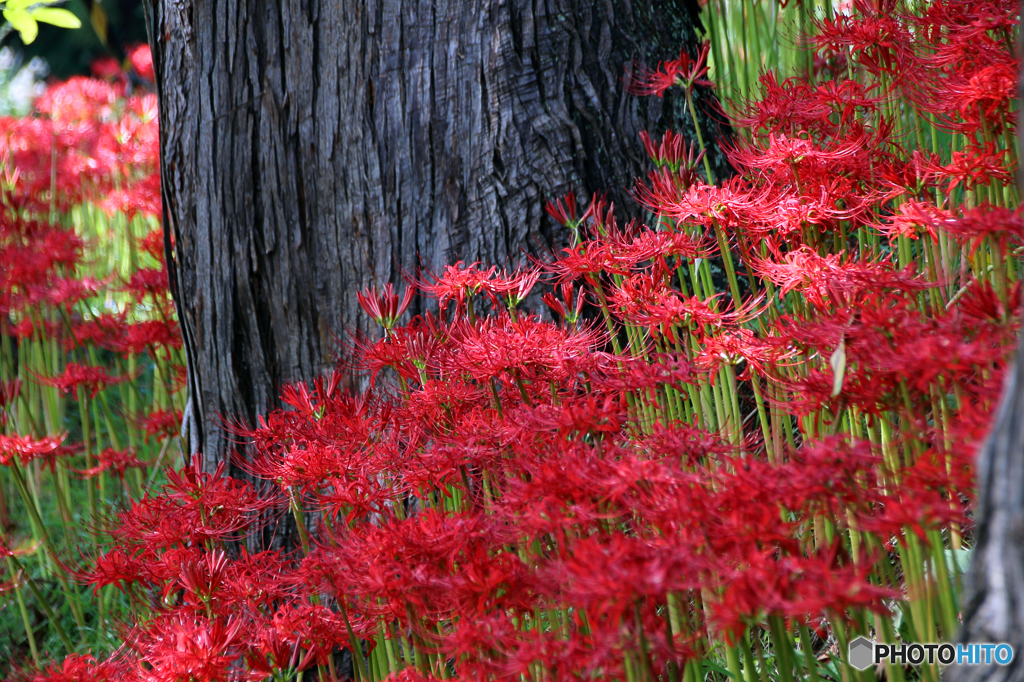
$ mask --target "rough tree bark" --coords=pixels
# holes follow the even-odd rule
[[[624,93],[624,70],[634,59],[652,65],[696,47],[697,0],[632,3],[622,0],[151,0],[148,17],[160,103],[161,165],[169,265],[188,357],[192,451],[202,451],[209,465],[224,458],[231,445],[221,429],[221,416],[250,422],[276,405],[277,389],[286,381],[314,378],[332,365],[336,337],[352,329],[369,329],[353,294],[367,285],[399,281],[402,268],[438,269],[457,260],[499,263],[558,247],[564,239],[542,211],[545,200],[574,188],[581,199],[607,187],[618,202],[645,167],[637,133],[692,126],[679,99],[635,98]]]
[[[1008,666],[954,666],[948,670],[947,679],[953,682],[1024,682],[1024,365],[1020,361],[1024,347],[1018,346],[1018,360],[1010,372],[1004,390],[1004,398],[994,428],[978,457],[978,499],[976,511],[977,527],[971,565],[965,583],[965,595],[962,606],[963,627],[959,640],[966,643],[1010,643],[1016,654]]]
[[[952,666],[944,678],[950,682],[1024,682],[1024,361],[1024,335],[1022,335],[1013,367],[1008,371],[1001,405],[992,431],[978,455],[977,466],[978,481],[975,542],[962,605],[962,628],[958,640],[964,643],[1010,643],[1015,655],[1009,666]],[[1024,73],[1018,82],[1018,99],[1024,105]],[[1024,189],[1024,176],[1018,168],[1018,185]],[[1017,55],[1022,54],[1022,36],[1018,36]],[[1022,150],[1022,136],[1018,131],[1018,150]]]

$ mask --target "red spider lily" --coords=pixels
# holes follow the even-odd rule
[[[619,536],[604,544],[591,537],[575,543],[571,558],[551,564],[552,579],[563,585],[569,599],[587,610],[588,615],[619,622],[633,607],[635,598],[660,597],[669,592],[679,592],[699,588],[699,573],[705,562],[682,547],[668,547],[662,542]]]
[[[123,479],[127,468],[145,468],[153,463],[137,459],[135,448],[129,448],[122,450],[115,450],[111,448],[105,448],[97,457],[97,465],[87,469],[77,471],[85,478],[93,478],[104,472],[111,471],[115,473],[119,479]]]
[[[82,346],[88,343],[92,343],[101,348],[115,352],[125,352],[125,337],[128,327],[126,314],[99,315],[89,320],[76,322],[71,326],[75,344]]]
[[[535,381],[557,381],[564,376],[568,363],[596,347],[600,337],[591,331],[568,332],[553,325],[530,318],[511,319],[507,314],[500,314],[474,325],[458,324],[450,328],[451,340],[459,346],[460,352],[450,358],[450,367],[481,381],[497,378],[514,382],[519,378]]]
[[[525,271],[519,270],[513,273],[507,274],[502,273],[491,283],[486,288],[487,292],[495,297],[504,299],[509,308],[514,308],[524,301],[539,279],[541,272],[539,268],[532,268]]]
[[[63,306],[69,309],[80,301],[93,297],[104,287],[106,283],[90,278],[81,279],[69,277],[70,278],[58,278],[51,282],[45,295],[47,302],[54,306]]]
[[[55,436],[47,436],[40,439],[35,439],[29,436],[5,435],[0,435],[0,466],[10,466],[16,457],[24,466],[36,459],[43,458],[55,452],[60,446],[67,435]]]
[[[250,641],[248,649],[242,652],[249,674],[249,679],[257,680],[271,678],[291,670],[303,671],[317,664],[317,659],[301,646],[301,642],[285,636],[280,633],[277,627],[271,625],[260,628]]]
[[[674,344],[677,339],[676,328],[702,333],[707,328],[717,328],[726,325],[741,324],[754,318],[763,311],[762,300],[755,300],[742,303],[730,312],[720,311],[716,301],[721,295],[705,300],[695,297],[683,297],[667,286],[668,272],[661,275],[637,274],[623,280],[621,286],[614,290],[609,300],[613,307],[627,319],[637,322],[664,336]]]
[[[223,463],[211,474],[203,473],[201,458],[195,456],[190,467],[182,471],[167,470],[168,483],[162,488],[161,495],[133,502],[128,509],[118,515],[117,528],[111,533],[116,541],[124,546],[146,545],[151,548],[164,548],[202,545],[209,540],[218,542],[231,539],[258,522],[259,514],[278,505],[278,500],[259,496],[248,484],[225,476]]]
[[[959,459],[955,468],[947,463],[947,457],[931,450],[919,457],[912,467],[905,470],[905,477],[897,494],[886,496],[870,515],[866,514],[858,518],[858,523],[863,522],[863,529],[877,533],[883,537],[902,536],[906,530],[910,530],[927,543],[926,531],[947,527],[952,523],[963,524],[968,521],[964,507],[959,501],[951,501],[947,491],[973,484],[969,457]],[[968,473],[962,476],[965,469]]]
[[[96,286],[94,281],[80,282],[61,277],[59,273],[63,270],[74,270],[81,257],[83,243],[80,238],[61,229],[28,221],[20,221],[16,224],[6,224],[0,219],[0,312],[21,311],[43,302],[64,303],[90,295]]]
[[[110,680],[129,679],[127,667],[123,662],[113,659],[101,662],[91,655],[70,654],[62,661],[51,663],[45,670],[25,678],[32,682],[93,682]]]
[[[595,194],[580,221],[588,226],[590,234],[596,241],[618,232],[618,228],[614,203],[608,203],[603,194]]]
[[[182,390],[188,385],[187,370],[187,365],[171,362],[168,367],[169,372],[171,379],[171,392],[175,393]]]
[[[164,260],[164,231],[161,229],[154,229],[138,240],[137,245],[140,251],[149,255],[162,264]],[[172,247],[174,244],[174,240],[173,235],[170,235]]]
[[[151,81],[153,81],[155,77],[151,51],[148,45],[142,45],[129,51],[129,57],[132,67],[141,78]]]
[[[118,93],[111,84],[86,78],[72,78],[66,82],[49,88],[36,104],[37,111],[50,115],[54,120],[69,122],[94,119],[98,111],[100,116],[110,115]]]
[[[96,398],[99,391],[109,386],[121,383],[131,378],[126,376],[115,377],[107,374],[105,369],[100,367],[80,365],[72,362],[66,365],[63,373],[55,377],[48,377],[35,376],[39,383],[61,389],[66,394],[79,387],[89,394],[90,398]]]
[[[913,38],[909,28],[895,11],[895,2],[888,0],[871,5],[865,0],[854,0],[856,15],[840,14],[831,19],[819,22],[816,33],[812,39],[818,49],[827,48],[832,51],[852,51],[857,61],[874,74],[884,73],[897,76],[911,69],[904,68],[913,61]]]
[[[76,579],[83,584],[92,585],[94,594],[107,585],[117,585],[123,582],[127,583],[140,582],[149,585],[160,584],[159,576],[152,570],[157,562],[152,554],[146,553],[138,553],[132,556],[120,549],[115,548],[97,557],[92,561],[90,569],[75,573]]]
[[[904,237],[916,239],[918,231],[923,229],[933,240],[937,239],[935,227],[941,223],[943,218],[946,213],[931,204],[922,203],[911,199],[900,205],[894,214],[885,218],[885,224],[877,225],[878,229],[889,236],[891,245],[899,237]]]
[[[934,112],[938,125],[971,136],[985,128],[1000,134],[1008,120],[1018,65],[1017,56],[1005,48],[1018,20],[1018,9],[1006,1],[975,5],[953,2],[932,4],[922,16],[907,16],[903,20],[917,31],[925,49],[919,50],[919,58],[912,87],[905,87],[904,92],[919,108]]]
[[[242,641],[243,623],[238,619],[226,619],[217,618],[212,621],[181,615],[159,617],[151,622],[132,645],[139,652],[141,660],[152,666],[150,678],[162,682],[185,682],[189,680],[201,679],[211,682],[228,682],[237,657],[236,645]]]
[[[688,234],[681,225],[676,225],[677,229],[661,232],[645,231],[631,239],[613,240],[609,238],[608,242],[618,262],[630,268],[640,267],[647,262],[657,259],[663,268],[667,270],[667,258],[680,258],[693,259],[710,257],[712,253],[709,239],[699,234]]]
[[[563,438],[571,434],[580,437],[587,435],[614,434],[619,432],[625,420],[625,410],[618,395],[608,395],[601,399],[590,394],[584,398],[568,401],[558,407],[540,406],[529,417],[530,423],[541,429],[556,429],[559,438]]]
[[[373,285],[362,292],[357,293],[357,298],[361,307],[380,325],[389,330],[396,324],[398,318],[403,314],[410,304],[415,293],[414,287],[408,286],[401,301],[395,292],[394,287],[391,283],[387,283],[379,294]]]
[[[420,329],[412,333],[403,329],[393,330],[387,337],[372,344],[365,342],[359,345],[359,351],[363,368],[371,372],[370,380],[373,385],[381,370],[388,368],[395,370],[403,379],[416,381],[419,377],[419,372],[408,349],[408,344],[417,342],[421,333]]]
[[[871,151],[881,146],[879,141],[887,138],[890,131],[889,124],[884,124],[879,130],[871,132],[861,130],[825,144],[806,136],[791,136],[784,133],[769,133],[765,146],[744,145],[729,150],[730,161],[735,165],[747,169],[763,168],[788,175],[793,173],[799,180],[811,177],[816,169],[847,166],[857,168],[857,164],[870,158]]]
[[[1003,254],[1012,244],[1024,241],[1024,219],[1020,208],[1014,211],[999,207],[984,205],[965,210],[959,218],[946,212],[932,211],[927,217],[931,218],[930,227],[935,228],[940,227],[957,238],[968,243],[972,256],[986,239],[993,240]]]
[[[545,206],[545,211],[557,222],[561,225],[570,229],[575,233],[578,229],[581,220],[577,217],[577,207],[575,193],[569,192],[563,198],[552,201],[548,201]]]
[[[12,335],[16,338],[23,339],[32,337],[35,331],[35,327],[30,319],[26,318],[11,328]]]
[[[181,348],[183,344],[181,334],[176,321],[170,320],[152,320],[136,323],[128,326],[123,348],[126,352],[137,353],[148,352],[152,355],[157,348]]]
[[[963,120],[974,120],[979,112],[989,121],[994,124],[1000,119],[1001,109],[1005,108],[1015,95],[1019,66],[1016,60],[1008,60],[1001,63],[991,64],[974,71],[966,83],[951,84],[947,92],[946,109],[955,109]]]
[[[113,80],[119,76],[121,72],[121,68],[116,59],[109,55],[95,59],[90,65],[90,72],[97,78],[109,81]]]
[[[956,187],[961,185],[967,190],[979,185],[986,185],[996,182],[1007,185],[1014,178],[1006,163],[1008,150],[997,150],[992,143],[982,146],[972,146],[960,152],[953,152],[950,164],[942,166],[936,165],[929,166],[931,171],[948,180],[946,187],[947,193],[951,193]]]
[[[133,296],[136,300],[141,302],[147,295],[157,299],[168,295],[168,276],[166,267],[158,269],[140,269],[133,273],[130,279],[122,289]]]
[[[782,350],[775,344],[760,338],[750,329],[738,328],[733,330],[713,335],[708,335],[702,338],[702,349],[695,359],[695,365],[712,375],[724,364],[738,364],[742,361],[746,361],[747,365],[763,375],[770,367],[778,369],[786,366],[787,360],[794,355],[793,351]]]
[[[150,437],[159,440],[176,436],[180,431],[182,419],[182,412],[178,410],[155,410],[138,420],[138,427],[145,432],[147,441]]]
[[[297,409],[301,414],[307,418],[312,418],[317,410],[313,403],[313,398],[310,394],[307,385],[301,382],[296,384],[287,386],[282,390],[280,398],[283,402]]]
[[[595,243],[582,243],[572,248],[566,248],[558,259],[547,266],[551,273],[556,274],[560,283],[583,277],[593,283],[601,273],[627,274],[627,269],[618,263],[608,248]]]
[[[683,454],[687,466],[712,456],[719,457],[732,451],[732,447],[725,443],[718,435],[684,422],[673,422],[665,425],[658,424],[654,427],[651,434],[643,440],[643,445],[653,459],[663,460]]]
[[[444,310],[449,300],[454,300],[456,304],[456,312],[462,311],[466,302],[490,282],[497,270],[494,266],[482,270],[477,262],[468,266],[461,262],[447,266],[442,274],[434,278],[432,283],[427,282],[418,284],[421,291],[436,298]]]
[[[893,590],[878,587],[870,580],[871,563],[865,562],[859,566],[839,568],[835,555],[820,555],[803,558],[787,557],[777,560],[768,551],[754,558],[751,566],[720,574],[725,592],[711,606],[713,617],[727,640],[735,643],[745,630],[751,614],[775,614],[787,617],[806,614],[833,613],[845,613],[848,608],[868,608],[883,615],[889,613],[881,600],[896,596]]]
[[[706,62],[710,51],[710,42],[703,42],[695,59],[691,58],[685,49],[681,50],[679,58],[661,63],[657,71],[652,71],[643,67],[636,67],[636,73],[632,74],[627,85],[627,90],[632,94],[640,96],[655,95],[662,97],[667,89],[673,86],[679,86],[689,90],[696,86],[713,88],[714,84],[705,78],[709,68]]]
[[[757,198],[747,193],[741,178],[737,177],[719,186],[706,185],[699,181],[685,187],[675,182],[662,182],[663,177],[651,174],[651,186],[641,185],[634,191],[635,198],[648,209],[679,222],[694,223],[701,225],[709,225],[716,220],[724,224],[731,224],[734,220],[734,216],[756,204]]]
[[[154,174],[120,189],[114,190],[108,193],[99,206],[109,213],[120,212],[130,220],[140,214],[146,216],[159,216],[161,211],[160,182],[159,176]],[[145,156],[146,152],[141,152],[140,156]]]
[[[681,171],[689,171],[689,185],[696,177],[696,171],[704,156],[704,151],[696,152],[695,146],[686,142],[683,136],[670,130],[665,133],[659,146],[655,147],[646,131],[641,131],[640,138],[649,156],[658,169],[666,168],[674,173]]]
[[[0,537],[0,559],[4,559],[8,557],[14,557],[32,554],[36,550],[36,546],[30,546],[18,549],[12,549],[4,538]]]
[[[228,565],[227,555],[222,551],[217,551],[203,557],[196,561],[186,562],[181,565],[179,581],[184,589],[188,599],[192,599],[197,604],[205,604],[210,602],[221,588],[223,583]]]
[[[961,331],[967,333],[965,329],[955,326],[968,321],[967,326],[976,337],[981,337],[986,331],[992,343],[1000,343],[1006,339],[1007,332],[1000,329],[986,329],[982,332],[976,330],[991,325],[1002,328],[1003,323],[1014,310],[1018,310],[1021,302],[1021,291],[1020,282],[1015,283],[1011,289],[1006,293],[1005,300],[998,294],[990,283],[973,279],[965,285],[954,314],[945,318],[943,328],[947,328],[954,333]]]
[[[0,408],[9,407],[14,405],[21,393],[22,383],[20,379],[16,379],[8,381],[0,381]]]
[[[578,296],[574,296],[574,286],[572,282],[563,282],[559,287],[562,298],[558,299],[553,293],[546,293],[542,298],[543,302],[564,320],[567,325],[575,326],[580,318],[581,313],[586,302],[585,292],[581,291]]]
[[[840,137],[857,122],[857,118],[876,111],[883,100],[880,96],[870,94],[878,86],[867,86],[855,80],[829,81],[812,85],[799,78],[791,78],[780,84],[772,71],[760,76],[759,83],[764,93],[759,101],[752,103],[750,111],[737,113],[732,119],[735,125],[769,133],[798,129],[807,130],[813,134]]]
[[[829,306],[844,307],[857,300],[865,293],[885,287],[907,291],[912,291],[927,288],[929,284],[918,279],[909,270],[896,271],[891,264],[884,262],[844,262],[844,254],[835,254],[822,257],[805,246],[786,255],[783,262],[756,259],[751,265],[760,274],[780,287],[781,296],[798,289],[814,307],[825,308]]]

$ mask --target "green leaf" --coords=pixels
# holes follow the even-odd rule
[[[841,392],[845,375],[846,365],[845,339],[841,339],[839,344],[830,359],[830,364],[833,371],[833,385],[831,395],[834,399]]]
[[[68,9],[58,8],[43,7],[30,11],[32,18],[38,22],[42,22],[63,28],[74,29],[80,28],[82,24],[78,17]]]
[[[944,552],[946,558],[947,566],[954,568],[957,573],[964,574],[969,569],[972,552],[970,549],[961,549],[957,550],[947,549]]]
[[[701,663],[703,667],[709,670],[717,672],[731,678],[733,676],[731,672],[726,668],[719,665],[708,659],[704,659]]]
[[[961,549],[957,550],[949,549],[944,549],[943,552],[946,565],[951,577],[964,574],[968,571],[972,554],[972,550],[968,549]],[[937,573],[934,560],[929,560],[926,565],[929,573],[933,580],[937,580]]]
[[[38,25],[35,19],[25,10],[10,10],[4,9],[3,16],[20,35],[23,43],[27,45],[33,42],[38,34]]]

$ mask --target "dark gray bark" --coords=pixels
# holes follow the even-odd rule
[[[1009,666],[954,666],[947,672],[947,679],[959,682],[1007,682],[1024,680],[1024,365],[1018,361],[1009,373],[1004,390],[1004,398],[994,428],[978,457],[978,499],[976,513],[977,527],[971,565],[965,581],[965,595],[962,607],[963,625],[959,640],[966,643],[1010,643],[1016,654]],[[1018,359],[1023,350],[1018,347]]]
[[[632,4],[622,0],[153,0],[149,19],[160,100],[161,161],[166,232],[174,237],[172,280],[189,361],[192,450],[201,450],[209,463],[223,459],[229,447],[220,416],[250,422],[274,407],[282,383],[315,377],[334,365],[335,339],[354,329],[371,331],[354,295],[366,285],[400,281],[402,268],[435,271],[456,260],[503,263],[561,247],[566,239],[542,210],[546,199],[574,189],[581,199],[606,188],[619,205],[646,165],[637,132],[687,127],[681,99],[637,98],[624,93],[624,70],[635,59],[653,66],[696,46],[696,0]],[[703,120],[705,135],[715,136],[714,126]]]
[[[977,468],[978,481],[975,541],[970,568],[966,577],[962,611],[962,628],[958,640],[964,643],[1010,643],[1015,656],[1008,666],[952,666],[945,677],[952,682],[1024,682],[1024,362],[1024,337],[1022,335],[1014,366],[1008,370],[1001,406],[991,433],[978,455]],[[1019,81],[1018,99],[1024,103],[1024,76]],[[1018,186],[1024,188],[1024,177],[1018,168]],[[1022,42],[1018,37],[1017,54],[1021,54]],[[1018,132],[1018,152],[1022,148]]]

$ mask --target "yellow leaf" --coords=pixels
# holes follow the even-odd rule
[[[10,11],[19,11],[25,9],[34,4],[38,4],[39,0],[8,0],[5,4],[4,9]]]
[[[3,16],[20,35],[23,43],[27,45],[34,41],[38,34],[38,25],[35,19],[25,10],[14,10],[4,9]]]
[[[58,8],[43,7],[31,11],[31,16],[35,21],[49,24],[63,28],[74,29],[80,28],[82,24],[78,17],[68,9]]]

